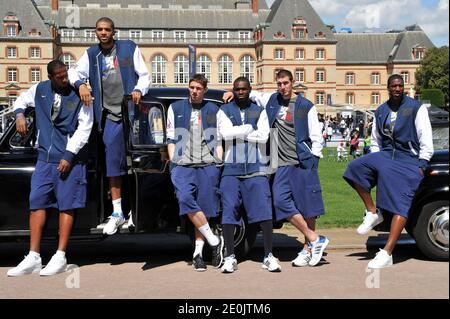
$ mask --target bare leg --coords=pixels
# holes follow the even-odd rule
[[[307,218],[305,220],[309,229],[315,232],[316,226],[316,218]],[[310,250],[309,246],[310,242],[305,235],[304,245],[304,249],[309,251]]]
[[[195,213],[189,214],[188,215],[189,218],[194,225],[196,229],[197,229],[207,224],[208,222],[204,213],[200,211]]]
[[[376,207],[371,196],[370,192],[368,192],[358,184],[354,184],[356,190],[359,195],[363,201],[367,211],[374,213],[376,213]]]
[[[59,239],[58,250],[62,251],[66,251],[72,228],[74,219],[74,215],[72,211],[67,211],[69,212],[60,212],[59,219]]]
[[[33,251],[37,253],[40,253],[40,243],[42,235],[42,232],[45,224],[46,218],[46,210],[38,210],[34,211],[31,211],[29,220],[30,226],[30,251]]]
[[[111,196],[113,201],[121,198],[121,190],[122,180],[122,176],[117,176],[119,177],[111,177],[109,178],[111,191]]]
[[[394,215],[392,219],[389,237],[387,242],[384,248],[388,253],[390,255],[391,255],[400,235],[404,228],[407,222],[407,218],[404,217],[399,215]]]
[[[299,212],[288,219],[291,224],[295,226],[298,230],[304,234],[306,240],[305,241],[313,242],[313,241],[317,240],[318,236],[314,231],[309,228],[307,223],[303,217]]]

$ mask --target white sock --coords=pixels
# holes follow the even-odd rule
[[[29,252],[28,256],[32,256],[38,258],[40,257],[40,253],[38,253],[34,251],[29,251]]]
[[[60,257],[65,258],[65,251],[57,250],[56,254],[55,252],[55,256],[56,256]]]
[[[199,230],[204,237],[205,237],[208,242],[210,246],[217,246],[219,243],[220,242],[218,237],[213,233],[208,223],[206,223],[206,224],[200,227],[199,226]]]
[[[195,243],[195,250],[193,256],[194,257],[198,255],[200,255],[202,258],[202,252],[205,242],[202,240],[196,240]]]
[[[121,198],[117,199],[112,201],[113,207],[113,212],[116,213],[120,214],[122,217],[123,215],[121,203]]]

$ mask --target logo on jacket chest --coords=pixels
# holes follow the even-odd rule
[[[69,111],[74,111],[77,107],[77,103],[76,103],[73,101],[69,101],[66,103],[66,107],[65,108]]]

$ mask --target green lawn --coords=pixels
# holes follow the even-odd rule
[[[327,155],[327,149],[324,149],[324,158],[320,161],[319,168],[319,173],[322,189],[322,191],[326,214],[318,220],[318,228],[345,227],[354,227],[360,224],[363,218],[364,206],[361,200],[353,188],[352,189],[342,177],[347,167],[348,162],[342,162],[332,161]]]

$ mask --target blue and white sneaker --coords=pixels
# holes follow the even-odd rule
[[[110,235],[112,235],[116,233],[118,228],[124,224],[126,220],[125,221],[124,215],[120,213],[114,212],[109,218],[108,216],[108,221],[104,228],[103,229],[103,234]]]
[[[319,236],[318,240],[315,241],[317,242],[312,242],[311,245],[311,259],[308,264],[310,265],[308,266],[314,266],[318,264],[319,263],[326,248],[329,243],[329,239],[327,237],[323,236]]]

